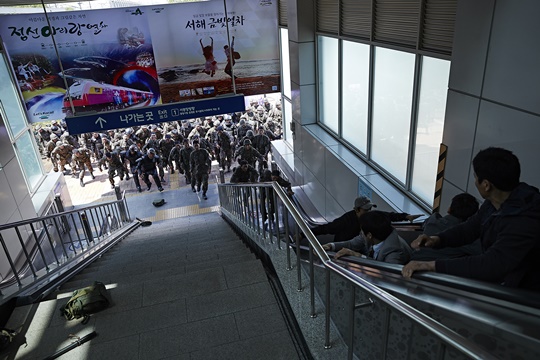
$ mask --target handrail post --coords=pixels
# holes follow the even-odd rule
[[[348,339],[348,353],[347,360],[353,360],[353,353],[354,333],[354,327],[355,311],[356,309],[355,305],[356,297],[356,293],[355,295],[356,290],[355,286],[351,283],[351,288],[349,300],[350,301],[349,308],[349,316]]]
[[[274,192],[272,188],[270,188],[273,198],[272,198],[274,206],[274,211],[275,227],[274,225],[279,250],[282,250],[281,243],[280,231],[279,220],[279,205],[277,201],[278,197],[275,191]]]
[[[286,248],[287,266],[286,270],[288,270],[288,271],[292,270],[290,252],[290,232],[288,220],[288,213],[289,215],[287,208],[283,208],[284,220],[285,231],[286,243]]]
[[[91,244],[89,243],[94,241],[92,231],[86,214],[84,211],[80,213],[80,216],[84,231],[86,236],[87,244],[89,245]]]
[[[48,262],[47,262],[38,237],[34,227],[33,224],[34,223],[29,223],[29,225],[30,227],[36,243],[36,245],[41,256],[44,264],[47,271],[49,271],[49,266]]]
[[[297,291],[302,293],[303,289],[302,287],[301,270],[300,247],[300,237],[299,228],[297,225],[296,230],[296,234],[295,238],[296,242],[297,265],[297,270],[298,284]]]
[[[327,267],[325,267],[325,298],[326,302],[325,307],[325,342],[324,346],[326,350],[331,348],[330,339],[330,314],[331,316],[330,303],[331,299],[330,292],[330,285],[331,287],[330,278],[330,269]]]
[[[316,318],[317,316],[315,309],[315,299],[314,278],[315,277],[314,270],[314,264],[313,249],[311,244],[310,242],[309,249],[309,253],[310,275],[310,295],[311,315],[310,313],[311,318]]]
[[[56,205],[59,212],[62,213],[65,211],[61,198],[60,194],[56,194],[54,200]],[[69,232],[70,230],[69,223],[66,217],[67,216],[63,216],[61,217],[64,227],[64,232]]]
[[[0,234],[0,241],[9,263],[12,270],[15,278],[19,287],[23,286],[22,285],[18,274],[12,259],[9,253],[8,249],[6,245],[3,237],[1,233]]]
[[[120,203],[117,203],[119,210],[120,214],[120,218],[122,222],[124,222],[128,219],[126,210],[125,206],[123,202],[118,202]],[[122,200],[122,194],[119,186],[115,186],[114,189],[117,201],[118,200]]]
[[[25,255],[26,259],[34,277],[35,279],[37,276],[36,271],[26,248],[26,246],[23,240],[20,232],[18,227],[15,227],[15,231],[17,235],[22,250]],[[13,269],[14,271],[15,273],[15,269]]]

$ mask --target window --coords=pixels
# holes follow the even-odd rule
[[[35,190],[42,177],[42,173],[40,161],[38,158],[38,152],[33,143],[29,131],[23,133],[15,143],[15,146],[17,154],[27,181],[28,186],[31,191]]]
[[[429,57],[423,57],[422,65],[419,104],[413,165],[412,180],[412,191],[428,203],[433,201],[437,170],[440,144],[442,140],[447,92],[450,67],[450,61],[443,60]]]
[[[408,53],[377,47],[375,53],[373,99],[373,110],[371,142],[372,146],[372,159],[381,166],[399,181],[405,184],[407,173],[407,161],[408,157],[411,114],[414,79],[415,55]]]
[[[331,130],[337,134],[339,133],[339,82],[338,39],[320,36],[318,39],[318,87],[319,95],[318,99],[319,107],[319,120]]]
[[[319,122],[350,147],[359,152],[368,163],[378,168],[400,188],[413,195],[428,207],[432,205],[438,164],[439,147],[442,139],[450,65],[450,61],[416,54],[409,50],[403,51],[348,40],[319,36],[317,44]]]
[[[342,110],[342,138],[366,155],[367,152],[368,106],[369,96],[369,89],[370,49],[369,45],[347,41],[343,41],[342,48],[342,100],[341,104]]]
[[[9,129],[10,137],[27,183],[30,192],[35,191],[40,182],[43,177],[42,166],[39,158],[39,154],[32,139],[33,135],[33,130],[31,126],[28,126],[25,114],[20,101],[17,89],[14,87],[9,75],[9,70],[4,60],[4,57],[0,56],[0,85],[0,111],[7,128]]]
[[[20,104],[17,90],[13,84],[10,77],[10,71],[7,66],[4,59],[0,53],[0,85],[0,102],[4,112],[5,112],[5,119],[9,119],[8,123],[12,138],[16,137],[26,126],[25,116]]]
[[[291,92],[291,84],[290,67],[289,44],[288,33],[288,29],[282,27],[280,30],[281,54],[281,63],[282,83],[283,95],[289,99],[292,97]]]

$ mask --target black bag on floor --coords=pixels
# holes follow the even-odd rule
[[[60,309],[61,314],[68,320],[76,319],[84,317],[83,323],[88,322],[88,315],[92,314],[105,309],[111,304],[111,299],[103,283],[95,281],[93,285],[74,291],[72,296],[65,306]]]
[[[165,199],[161,198],[162,199],[157,199],[152,202],[152,203],[155,207],[159,207],[165,204]]]

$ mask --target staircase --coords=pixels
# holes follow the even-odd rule
[[[216,212],[157,222],[148,227],[138,229],[47,298],[39,303],[16,308],[7,325],[13,329],[22,325],[21,335],[9,354],[1,356],[0,359],[43,359],[73,342],[68,336],[72,334],[82,337],[95,330],[98,336],[65,354],[59,359],[139,359],[143,360],[160,359],[270,359],[298,359],[299,355],[262,264],[239,239],[227,223]],[[59,315],[58,309],[67,302],[73,290],[90,285],[95,279],[106,284],[114,303],[111,307],[92,316],[87,324],[83,325],[80,320],[67,321]],[[21,345],[25,336],[28,346]]]

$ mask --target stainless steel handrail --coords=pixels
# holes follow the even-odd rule
[[[330,259],[328,255],[305,221],[302,215],[282,188],[276,181],[271,183],[241,184],[220,184],[219,187],[235,189],[236,194],[247,191],[257,193],[256,189],[272,187],[275,194],[280,200],[287,211],[309,242],[311,249],[321,261],[326,270],[326,305],[325,349],[330,347],[329,337],[330,307],[329,273],[332,272],[354,285],[363,289],[373,297],[378,299],[391,308],[425,329],[444,343],[471,358],[493,358],[493,354],[489,353],[471,341],[419,311],[406,303],[362,278]],[[237,216],[237,220],[241,221],[246,225],[250,225],[243,216]],[[233,206],[231,214],[236,214],[239,210],[239,206]],[[221,204],[229,205],[235,201],[228,199]],[[278,206],[274,203],[275,215],[278,219]],[[289,224],[285,222],[285,232],[289,235]],[[297,257],[297,268],[300,268],[299,257]],[[351,335],[349,349],[353,347]],[[352,353],[350,349],[348,358],[352,358]],[[221,195],[224,191],[220,191],[220,197],[222,201]],[[310,263],[314,258],[310,256]],[[287,249],[289,244],[287,236]],[[299,273],[299,282],[301,281]]]
[[[0,226],[0,241],[3,255],[9,264],[8,270],[0,284],[0,302],[4,302],[15,295],[19,296],[30,291],[39,291],[40,285],[51,286],[51,279],[58,283],[60,274],[73,273],[77,268],[108,248],[117,241],[116,236],[111,236],[125,233],[127,228],[136,228],[131,221],[124,191],[121,195],[119,191],[116,200],[41,217],[23,220]]]
[[[88,206],[80,209],[76,209],[53,214],[41,217],[27,219],[3,225],[0,225],[0,231],[18,226],[28,225],[27,224],[50,219],[58,217],[63,215],[64,216],[74,213],[80,212],[84,210],[90,210],[96,208],[107,206],[121,202],[125,202],[125,189],[122,194],[122,198],[120,199],[107,202],[99,204]]]

